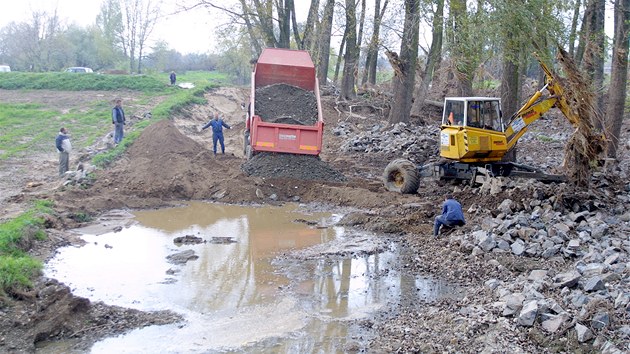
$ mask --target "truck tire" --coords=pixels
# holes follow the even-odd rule
[[[388,164],[384,171],[383,178],[385,188],[389,191],[405,194],[411,194],[416,193],[419,187],[419,174],[416,166],[411,161],[404,159],[396,159]]]

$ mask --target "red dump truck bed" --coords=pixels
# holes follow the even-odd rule
[[[252,73],[251,93],[246,126],[246,144],[245,149],[248,156],[261,151],[298,154],[319,155],[322,147],[323,125],[319,88],[314,65],[308,51],[271,48],[265,48],[261,54]],[[313,98],[312,104],[302,110],[298,109],[296,113],[289,117],[282,117],[280,113],[273,111],[262,111],[263,106],[268,102],[259,102],[258,108],[256,99],[257,91],[262,98],[259,91],[278,84],[284,84],[299,91],[303,90]],[[297,101],[289,95],[274,95],[264,98],[279,106],[286,106],[295,105]],[[310,118],[306,120],[299,115],[303,113]]]

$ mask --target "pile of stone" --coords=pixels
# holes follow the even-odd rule
[[[62,186],[75,185],[86,185],[92,182],[90,175],[96,171],[96,166],[88,163],[79,163],[76,170],[70,170],[65,172],[63,176],[63,181]]]
[[[630,208],[630,194],[626,191],[611,196],[572,196],[580,202],[574,202],[567,211],[561,196],[562,187],[549,188],[537,182],[522,182],[507,194],[520,195],[530,192],[532,197],[518,202],[511,199],[504,199],[482,221],[473,232],[451,234],[450,241],[462,249],[478,257],[491,257],[506,254],[566,265],[561,269],[541,268],[524,273],[515,279],[504,281],[494,278],[486,281],[485,285],[493,294],[494,302],[487,304],[487,310],[513,320],[514,325],[528,327],[539,325],[546,332],[556,335],[574,335],[581,344],[595,339],[592,344],[597,348],[611,352],[625,350],[625,346],[618,347],[614,344],[630,340]],[[473,206],[467,210],[469,214],[488,212],[487,207]]]
[[[350,152],[367,153],[377,155],[395,155],[418,163],[424,161],[417,161],[419,156],[426,157],[439,155],[438,148],[438,143],[436,139],[439,135],[439,127],[414,126],[401,122],[389,127],[380,123],[376,123],[370,128],[341,121],[333,130],[333,134],[345,138],[345,142],[341,145],[341,149],[346,152]]]

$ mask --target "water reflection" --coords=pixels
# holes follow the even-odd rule
[[[148,327],[97,343],[92,349],[93,353],[116,353],[259,352],[341,352],[349,338],[368,338],[365,328],[359,328],[352,320],[364,318],[384,306],[398,303],[407,296],[417,297],[421,295],[427,300],[440,297],[441,285],[429,286],[436,292],[423,294],[417,288],[424,286],[417,278],[410,279],[396,271],[399,251],[394,245],[387,252],[335,260],[294,260],[283,266],[271,262],[279,251],[304,248],[335,240],[357,237],[341,227],[318,228],[294,220],[301,219],[321,225],[331,225],[341,216],[328,213],[306,213],[293,204],[280,207],[248,207],[199,203],[184,207],[134,213],[137,223],[118,232],[81,236],[88,242],[84,247],[65,247],[45,268],[46,275],[68,284],[76,295],[110,304],[147,310],[170,309],[183,314],[186,319],[185,324]],[[190,245],[175,245],[172,239],[187,235],[197,236],[207,241],[215,237],[229,237],[237,242],[224,244],[206,243]],[[181,266],[167,263],[165,257],[184,250],[192,250],[200,257]],[[37,351],[40,353],[64,353],[50,346]],[[360,235],[363,239],[376,236]]]

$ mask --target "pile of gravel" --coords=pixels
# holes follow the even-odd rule
[[[314,92],[305,90],[295,86],[281,83],[266,86],[256,89],[255,106],[255,114],[259,115],[263,121],[271,123],[279,123],[301,125],[315,125],[318,119],[317,101]]]
[[[346,177],[340,172],[333,169],[325,162],[320,160],[318,156],[274,153],[268,153],[264,152],[257,154],[241,166],[242,170],[248,175],[270,178],[286,178],[302,180],[315,180],[333,182],[341,182],[346,180]]]

